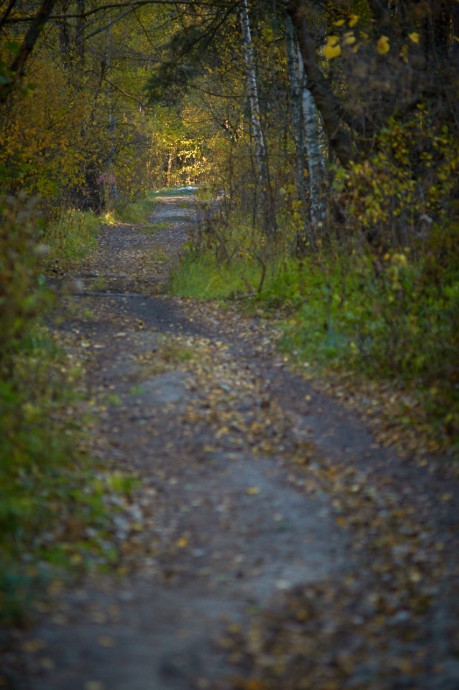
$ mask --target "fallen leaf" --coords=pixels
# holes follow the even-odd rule
[[[34,653],[41,650],[46,646],[44,641],[40,639],[36,638],[37,639],[32,639],[22,642],[22,649],[26,652],[30,653]]]

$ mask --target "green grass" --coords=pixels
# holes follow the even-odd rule
[[[376,381],[394,381],[415,392],[427,410],[431,423],[449,443],[457,443],[459,428],[459,370],[457,364],[459,321],[459,272],[450,269],[444,272],[442,282],[429,280],[429,264],[422,261],[413,262],[403,251],[389,253],[375,265],[374,257],[362,254],[329,253],[300,261],[293,259],[280,259],[270,262],[262,289],[258,294],[255,288],[260,282],[261,269],[246,250],[245,256],[226,263],[218,263],[213,252],[187,254],[173,277],[171,288],[175,294],[204,299],[218,298],[223,299],[246,293],[255,293],[249,303],[278,320],[283,333],[281,347],[302,362],[337,371],[352,371]]]
[[[149,218],[153,212],[156,204],[151,198],[147,197],[130,203],[120,205],[115,208],[115,216],[116,220],[126,223],[139,224],[149,224]]]
[[[44,239],[49,251],[45,256],[44,261],[46,267],[58,265],[64,269],[77,264],[96,246],[99,229],[99,218],[92,212],[86,212],[70,209],[62,213],[59,220],[51,223],[45,228]]]
[[[219,264],[214,255],[208,254],[197,256],[189,253],[184,259],[179,269],[171,278],[171,290],[173,294],[204,299],[209,298],[216,298],[221,299],[235,296],[246,293],[252,293],[260,283],[261,275],[261,267],[252,261],[234,260],[229,265]]]
[[[0,549],[2,556],[0,587],[0,619],[13,619],[25,615],[28,601],[41,580],[53,577],[57,570],[103,564],[114,557],[103,535],[109,524],[109,518],[102,494],[94,484],[95,468],[83,450],[85,418],[81,412],[82,392],[79,384],[81,370],[56,344],[44,327],[35,326],[28,330],[9,370],[9,374],[0,380],[0,420],[2,431],[0,438]]]
[[[16,623],[27,614],[31,598],[42,591],[41,587],[62,572],[69,574],[89,567],[104,567],[116,558],[116,552],[110,542],[110,506],[107,498],[113,490],[102,467],[98,468],[84,450],[87,440],[84,430],[91,418],[87,416],[80,368],[75,357],[68,356],[43,321],[53,303],[51,293],[43,285],[43,257],[50,266],[56,261],[64,267],[76,264],[94,244],[99,226],[98,219],[92,214],[70,211],[62,215],[60,221],[42,229],[36,204],[23,197],[0,199],[0,266],[2,270],[0,299],[0,621]]]
[[[172,188],[164,188],[150,193],[152,198],[161,197],[168,196],[166,197],[181,196],[190,196],[195,195],[198,190],[196,189],[183,189],[183,187],[176,187]]]

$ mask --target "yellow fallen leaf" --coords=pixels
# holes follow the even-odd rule
[[[249,487],[248,489],[247,487],[246,493],[249,495],[255,495],[260,493],[260,488],[258,487]]]
[[[351,29],[353,27],[358,23],[359,17],[360,16],[353,14],[350,16],[349,22],[348,24]]]
[[[44,657],[40,659],[40,665],[43,669],[48,670],[52,670],[55,668],[55,664],[53,660],[48,657]]]
[[[255,678],[247,679],[244,690],[265,690],[263,689],[267,687],[266,686],[264,682],[260,680]]]
[[[418,44],[420,39],[419,35],[417,32],[413,32],[408,34],[408,37],[413,43]]]
[[[377,50],[380,55],[384,55],[390,51],[390,42],[388,37],[384,35],[377,40],[376,46]]]
[[[100,646],[107,648],[113,647],[115,644],[115,640],[111,637],[107,635],[106,635],[99,637],[98,642]]]
[[[41,650],[45,647],[45,642],[40,639],[32,639],[22,642],[22,649],[26,652],[30,653],[34,653]]]
[[[178,539],[176,543],[176,546],[179,548],[184,548],[188,546],[189,542],[190,541],[186,538],[182,537],[183,538]]]

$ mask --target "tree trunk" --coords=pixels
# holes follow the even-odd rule
[[[299,60],[302,88],[302,101],[309,177],[311,222],[316,236],[318,235],[318,230],[324,222],[326,210],[324,194],[324,171],[323,157],[320,148],[320,125],[318,112],[308,84],[301,55],[299,53]]]
[[[84,27],[85,21],[84,17],[85,7],[85,0],[77,0],[77,11],[78,15],[76,26],[75,41],[76,53],[76,57],[78,61],[80,69],[84,68],[85,58],[85,46]]]
[[[300,77],[298,59],[298,48],[295,40],[293,24],[290,17],[287,17],[287,57],[292,107],[292,123],[295,146],[295,178],[298,202],[300,202],[303,221],[303,226],[297,235],[297,250],[302,254],[308,245],[313,248],[315,244],[314,234],[310,222],[310,215],[307,197],[307,183],[305,175],[306,152],[304,123],[303,119],[302,88]]]
[[[26,63],[39,37],[53,10],[56,0],[43,0],[43,1],[24,38],[19,51],[16,57],[13,61],[9,69],[10,74],[0,86],[0,105],[6,102],[16,83],[21,80],[24,75]]]
[[[244,58],[246,69],[247,84],[251,115],[251,126],[255,149],[255,161],[261,190],[263,207],[263,227],[266,234],[272,236],[277,231],[272,190],[270,182],[268,162],[264,135],[261,122],[261,116],[258,92],[254,53],[251,34],[247,0],[242,0],[240,7],[240,19],[242,34]]]
[[[346,167],[356,156],[353,138],[350,132],[343,127],[342,114],[342,107],[334,95],[328,82],[317,65],[315,43],[312,35],[309,30],[304,10],[304,0],[292,0],[287,6],[287,11],[291,18],[295,27],[298,41],[303,61],[308,87],[313,97],[316,106],[321,115],[324,129],[330,144],[342,164]]]

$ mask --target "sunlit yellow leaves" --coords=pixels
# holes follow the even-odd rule
[[[357,24],[359,20],[359,16],[354,14],[353,13],[350,17],[349,22],[348,24],[350,28],[352,28]]]
[[[388,37],[384,35],[377,40],[376,47],[378,53],[381,55],[387,54],[390,50],[390,42]]]
[[[331,35],[327,37],[327,43],[323,46],[322,51],[323,56],[328,60],[333,59],[341,55],[341,51],[340,40],[338,36]]]
[[[418,44],[420,39],[419,35],[417,32],[413,32],[409,34],[408,33],[408,37],[413,43]]]

